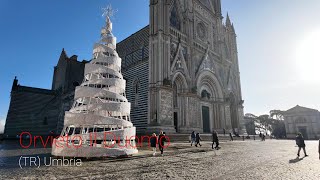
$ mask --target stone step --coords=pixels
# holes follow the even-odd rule
[[[190,142],[191,138],[190,139],[190,134],[180,134],[176,133],[178,134],[166,134],[166,135],[169,139],[170,142]],[[240,136],[240,137],[233,136],[233,140],[238,141],[249,140],[260,140],[260,139],[258,135],[252,136],[254,135],[250,135],[250,139],[247,139],[241,135]],[[202,141],[212,141],[212,134],[200,134]],[[224,135],[222,134],[218,134],[219,140],[220,141],[229,141],[230,139],[229,134]],[[144,142],[148,142],[148,137],[152,137],[151,136],[143,135],[138,135],[138,138]],[[143,139],[142,136],[145,136]]]
[[[169,136],[170,141],[188,142],[190,141],[190,134],[167,134],[168,138]],[[212,141],[212,134],[200,134],[202,141]],[[230,139],[229,135],[228,134],[224,135],[222,134],[218,134],[219,140],[222,141],[229,141]],[[241,135],[242,136],[238,137],[233,136],[233,140],[243,140],[243,136]],[[250,136],[250,139],[246,139],[244,136],[245,140],[254,140],[254,137],[252,136]],[[259,140],[259,136],[255,136],[255,140]]]

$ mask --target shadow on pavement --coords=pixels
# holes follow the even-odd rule
[[[289,160],[289,163],[296,163],[304,159],[302,158],[297,157],[297,158]]]

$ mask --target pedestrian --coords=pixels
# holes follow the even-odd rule
[[[161,153],[162,157],[163,156],[164,144],[164,143],[166,140],[165,133],[164,135],[163,131],[160,131],[160,133],[158,137],[158,141],[159,149]]]
[[[298,147],[298,151],[297,156],[299,159],[301,148],[302,148],[304,152],[306,158],[308,156],[305,149],[305,144],[304,139],[301,133],[299,132],[297,136],[296,137],[296,143]]]
[[[213,145],[214,147],[214,142],[216,144],[215,148],[217,151],[220,147],[219,146],[219,142],[218,135],[216,131],[213,131],[212,136],[212,149],[214,149]]]
[[[263,140],[262,137],[262,133],[260,131],[259,137],[261,138],[261,142]]]
[[[153,156],[157,155],[156,154],[156,145],[158,140],[156,134],[157,133],[153,133],[151,138],[150,139],[150,143],[153,150]]]
[[[320,138],[319,140],[319,144],[318,148],[319,158],[320,160]]]
[[[262,134],[262,141],[265,141],[265,134]]]
[[[233,137],[231,132],[229,133],[230,139],[230,141],[233,141]]]
[[[226,131],[224,127],[223,129],[223,131],[224,137],[226,135]]]
[[[201,148],[202,145],[200,143],[201,139],[202,140],[199,133],[196,133],[196,142],[195,146],[197,147],[198,143],[199,144]]]
[[[196,136],[194,131],[192,131],[191,136],[191,147],[194,142],[195,144],[195,140]]]

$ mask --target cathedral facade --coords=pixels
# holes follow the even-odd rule
[[[117,44],[117,51],[122,60],[121,71],[126,82],[126,96],[131,105],[131,119],[139,134],[162,130],[168,133],[188,133],[194,131],[209,133],[215,130],[222,132],[237,131],[242,133],[243,125],[243,102],[241,93],[240,76],[235,29],[228,15],[224,19],[221,13],[221,0],[149,0],[149,14],[150,20],[148,25]],[[48,91],[51,95],[44,103],[50,103],[50,99],[56,98],[59,103],[51,110],[49,123],[54,125],[48,129],[54,129],[55,133],[60,133],[63,124],[64,112],[69,110],[74,95],[73,91],[83,78],[83,70],[85,61],[77,64],[82,64],[74,69],[67,70],[63,64],[68,62],[63,51],[54,73],[52,89]],[[17,120],[20,116],[16,116],[15,109],[23,108],[27,101],[22,99],[16,94],[18,88],[13,88],[11,94],[11,100],[9,108],[5,133],[12,132],[12,136],[22,130],[26,131],[33,126],[27,123],[34,121]],[[41,127],[47,125],[46,114],[46,109],[41,109],[38,114]],[[17,130],[15,124],[21,121],[24,129]],[[63,88],[65,84],[70,84],[70,88]],[[65,82],[72,77],[72,82]],[[69,68],[77,65],[68,65]],[[31,119],[33,117],[23,117]],[[24,103],[15,103],[20,101]]]
[[[132,114],[132,121],[142,130],[151,132],[161,130],[172,132],[188,133],[193,130],[206,133],[216,130],[221,131],[225,130],[240,131],[243,126],[243,102],[241,92],[240,77],[235,29],[228,15],[224,22],[221,12],[221,0],[150,0],[150,21],[149,25],[118,44],[123,58],[125,77],[128,81],[127,94],[133,105]]]

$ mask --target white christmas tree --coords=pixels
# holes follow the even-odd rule
[[[121,73],[121,59],[116,51],[116,38],[112,33],[112,23],[110,19],[114,12],[110,6],[103,10],[106,17],[106,26],[101,29],[101,40],[94,45],[93,54],[93,58],[90,63],[86,64],[84,73],[85,77],[81,85],[76,87],[73,106],[69,111],[65,112],[64,127],[60,137],[53,142],[52,150],[52,154],[58,156],[81,157],[121,156],[131,155],[138,152],[135,146],[135,141],[136,129],[130,120],[130,104],[125,96],[125,86],[126,82]]]

